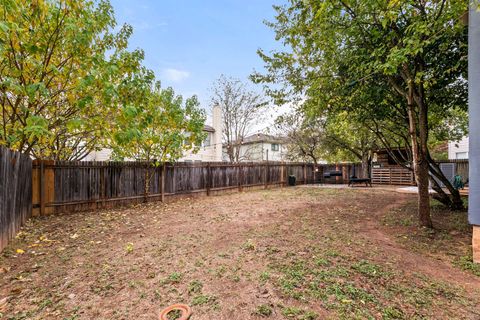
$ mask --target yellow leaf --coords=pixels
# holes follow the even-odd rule
[[[16,252],[18,254],[24,254],[25,252],[25,251],[21,249],[17,249]]]

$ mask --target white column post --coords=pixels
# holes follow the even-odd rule
[[[469,219],[469,223],[473,225],[473,235],[472,239],[473,257],[474,262],[480,263],[480,128],[479,124],[480,118],[480,13],[477,1],[472,1],[469,13],[469,41],[468,58],[469,114],[470,125],[469,126]]]

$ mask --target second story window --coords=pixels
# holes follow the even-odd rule
[[[274,151],[279,151],[279,144],[272,144],[271,146],[271,150]]]
[[[203,147],[207,147],[211,145],[211,134],[209,133],[208,132],[207,136],[203,142]]]

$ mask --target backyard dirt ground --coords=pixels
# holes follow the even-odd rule
[[[334,189],[298,187],[255,191],[210,197],[179,200],[169,204],[154,203],[128,208],[39,218],[31,220],[0,256],[0,319],[157,319],[160,309],[174,303],[186,303],[193,308],[192,320],[241,319],[403,319],[480,319],[480,268],[472,263],[469,244],[471,233],[464,213],[451,213],[433,203],[435,231],[417,228],[415,217],[415,196],[376,189]]]

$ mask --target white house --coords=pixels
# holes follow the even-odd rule
[[[468,159],[469,157],[469,140],[468,136],[463,138],[459,141],[450,141],[448,144],[448,159],[452,160],[457,159]]]
[[[208,134],[206,138],[202,143],[202,145],[197,153],[193,153],[191,150],[186,152],[184,156],[177,161],[183,161],[190,162],[188,161],[203,162],[211,162],[222,161],[222,115],[220,107],[214,106],[212,112],[212,125],[205,125],[203,131]],[[109,161],[112,153],[111,149],[106,148],[90,153],[87,157],[82,160],[86,161]]]
[[[240,155],[239,157],[240,161],[287,161],[287,150],[284,138],[278,137],[261,133],[255,134],[246,137],[242,142],[240,148]],[[227,147],[224,143],[223,150],[223,161],[229,161],[227,153]]]
[[[188,151],[179,161],[212,162],[222,161],[222,114],[220,106],[214,106],[212,109],[212,126],[206,125],[203,130],[208,134],[205,140],[204,140],[200,149],[197,153],[193,153],[192,151]]]

